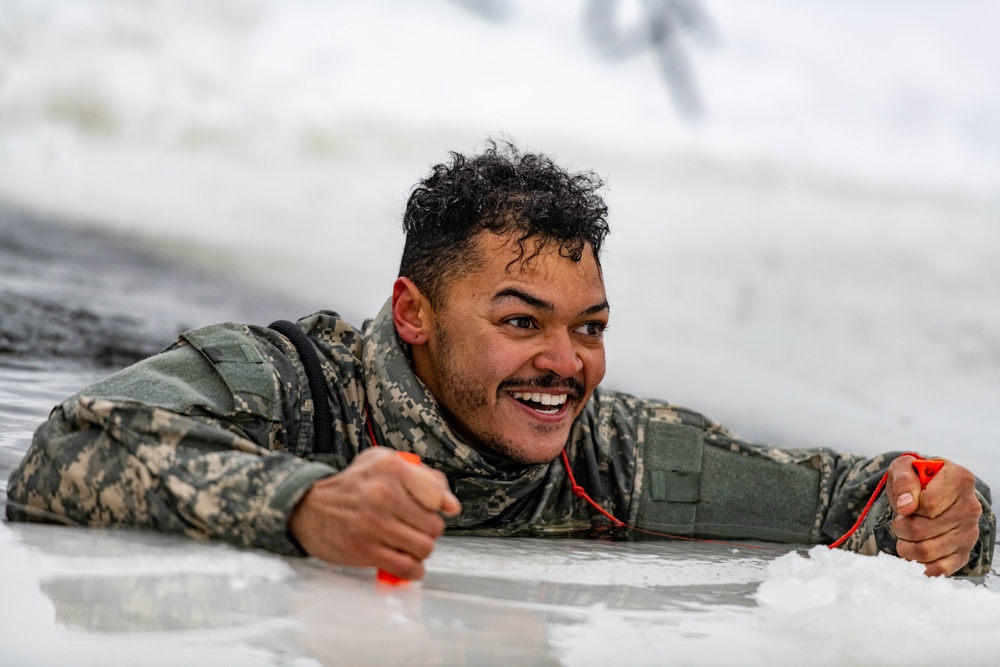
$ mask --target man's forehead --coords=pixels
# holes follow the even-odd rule
[[[548,273],[569,268],[582,272],[593,269],[603,285],[601,270],[592,246],[588,243],[584,242],[579,260],[572,259],[564,245],[555,239],[543,236],[522,237],[515,232],[500,234],[487,231],[481,233],[476,240],[480,256],[480,266],[485,270],[494,270],[501,265],[505,273],[513,277],[520,275],[528,276],[542,272]]]
[[[567,256],[556,241],[528,239],[523,249],[516,238],[499,239],[493,235],[481,242],[482,257],[481,274],[473,278],[481,295],[497,305],[514,300],[544,310],[555,311],[557,304],[573,308],[581,304],[587,310],[593,312],[597,303],[606,305],[603,277],[590,245],[586,246],[578,262]]]
[[[544,237],[531,237],[524,239],[513,233],[499,234],[484,230],[472,241],[473,254],[460,270],[446,277],[440,307],[449,308],[458,300],[467,304],[470,297],[491,302],[503,291],[516,288],[552,303],[559,302],[572,309],[586,301],[585,308],[606,299],[601,269],[591,246],[587,243],[578,262],[566,256],[559,243]],[[571,306],[566,299],[574,301]]]

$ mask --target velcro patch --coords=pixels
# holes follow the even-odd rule
[[[670,533],[691,533],[695,529],[697,505],[700,498],[703,437],[701,429],[684,425],[659,422],[652,422],[647,425],[643,462],[643,495],[637,519],[639,527]]]

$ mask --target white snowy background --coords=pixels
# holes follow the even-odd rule
[[[507,133],[526,149],[545,151],[576,169],[592,169],[607,179],[612,228],[604,263],[613,316],[607,338],[610,387],[665,398],[702,411],[751,439],[867,452],[907,448],[955,459],[1000,488],[1000,227],[1000,4],[986,0],[842,2],[831,0],[704,0],[711,29],[681,30],[676,43],[690,64],[705,113],[687,119],[672,102],[651,47],[619,60],[606,58],[583,29],[584,0],[511,1],[494,21],[468,8],[476,2],[379,0],[109,1],[5,0],[0,6],[0,199],[144,239],[169,254],[286,294],[305,310],[336,309],[360,325],[388,296],[402,244],[400,214],[410,186],[449,150],[472,151],[491,133]],[[862,628],[818,613],[802,614],[784,581],[804,581],[840,619],[859,618],[860,608],[829,596],[837,565],[812,559],[812,575],[786,566],[762,592],[762,611],[784,628],[804,624],[820,636]],[[967,608],[965,592],[934,589],[936,605]],[[881,574],[858,575],[879,591],[923,584],[919,578],[879,586]],[[622,2],[622,25],[641,19],[641,2]],[[987,618],[1000,619],[995,596],[974,603]],[[876,650],[885,636],[870,635],[859,654]],[[858,593],[841,581],[841,600]]]

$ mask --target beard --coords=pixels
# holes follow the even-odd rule
[[[435,333],[438,374],[442,391],[455,410],[449,410],[442,401],[438,401],[450,423],[468,444],[481,453],[485,450],[498,454],[520,465],[534,465],[539,463],[506,435],[470,422],[476,412],[493,409],[492,405],[498,404],[503,393],[509,389],[562,389],[568,392],[567,401],[572,401],[574,406],[581,405],[585,390],[579,381],[574,378],[564,378],[550,371],[533,378],[509,378],[501,382],[492,396],[488,387],[475,375],[461,365],[452,340],[444,331],[445,327],[439,327]],[[534,427],[540,435],[548,435],[565,427],[560,424],[538,425]]]

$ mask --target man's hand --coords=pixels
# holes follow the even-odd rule
[[[406,579],[418,579],[424,575],[423,561],[432,553],[435,540],[444,532],[444,522],[438,512],[453,516],[461,511],[460,503],[450,490],[445,475],[424,465],[412,465],[389,448],[371,448],[364,451],[341,473],[314,482],[292,515],[289,524],[290,534],[309,554],[335,564],[355,566],[374,566]]]
[[[944,466],[931,480],[925,489],[921,490],[919,479],[912,465],[914,457],[902,455],[889,466],[886,491],[890,503],[897,514],[892,526],[897,538],[897,552],[900,557],[924,563],[927,576],[951,575],[967,563],[972,549],[979,537],[978,521],[983,509],[975,493],[975,476],[967,469],[946,459]]]

